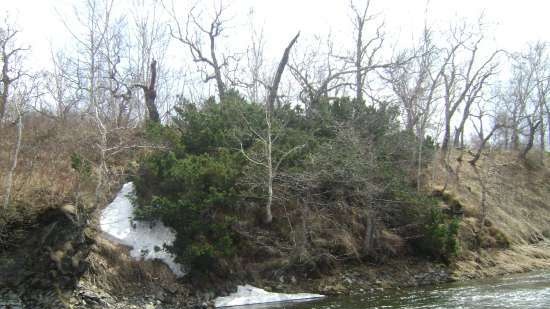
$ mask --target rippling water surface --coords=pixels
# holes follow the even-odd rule
[[[403,309],[434,309],[438,308],[469,309],[487,309],[491,308],[508,309],[550,309],[550,272],[541,272],[509,276],[497,279],[448,284],[434,287],[410,289],[383,293],[373,296],[337,298],[331,298],[317,302],[255,307],[247,306],[246,309],[265,309],[278,308],[301,309],[390,309],[398,308]]]
[[[509,276],[503,278],[480,281],[473,281],[422,288],[409,289],[397,291],[389,291],[371,296],[366,296],[331,298],[315,302],[301,303],[267,304],[250,306],[230,307],[234,309],[357,309],[447,309],[497,309],[550,309],[550,272],[541,272]],[[21,308],[18,302],[12,302],[10,296],[0,293],[0,309],[6,308],[5,305],[11,304],[13,308]]]

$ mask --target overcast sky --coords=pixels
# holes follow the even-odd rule
[[[484,42],[480,52],[488,54],[499,48],[514,52],[526,51],[527,44],[538,40],[550,42],[550,0],[372,0],[371,13],[377,13],[376,24],[384,21],[386,37],[384,55],[398,52],[400,48],[411,47],[417,43],[426,20],[440,46],[442,37],[437,37],[437,33],[444,33],[452,25],[464,21],[475,24],[483,15]],[[251,37],[251,23],[255,31],[263,30],[268,73],[274,69],[284,48],[297,31],[301,31],[301,36],[295,49],[297,58],[314,45],[316,35],[325,41],[329,34],[339,55],[353,49],[353,28],[350,18],[349,0],[164,0],[166,4],[174,3],[178,15],[185,18],[189,7],[197,3],[210,13],[214,3],[221,1],[230,8],[223,15],[229,19],[225,36],[217,46],[221,53],[244,52],[249,45]],[[63,50],[69,53],[77,46],[67,30],[65,24],[71,25],[71,30],[75,31],[75,6],[82,5],[86,0],[0,0],[11,21],[16,21],[20,30],[19,43],[31,46],[31,51],[26,54],[25,65],[37,70],[52,68],[51,50]],[[214,83],[203,84],[202,78],[186,49],[182,48],[181,43],[173,41],[165,58],[171,69],[178,72],[180,78],[172,81],[181,87],[181,93],[191,98],[197,94],[203,98],[216,94]],[[114,0],[117,13],[131,14],[135,11],[136,3],[150,3],[158,0]],[[499,68],[501,78],[506,75],[507,67],[504,63]],[[291,89],[291,82],[289,78],[285,87]],[[209,20],[208,14],[204,14],[206,24]],[[363,0],[355,0],[359,5]]]
[[[404,45],[419,33],[423,23],[427,4],[428,20],[434,29],[442,30],[453,21],[463,19],[476,20],[482,13],[487,26],[487,35],[497,47],[512,50],[520,50],[528,41],[543,40],[550,41],[550,1],[546,0],[430,0],[373,0],[373,12],[379,12],[386,25],[385,29],[394,42]],[[265,37],[269,46],[276,50],[280,49],[298,30],[302,31],[302,40],[306,41],[317,34],[323,36],[330,32],[337,42],[344,43],[351,38],[350,14],[347,0],[234,0],[224,2],[229,4],[232,17],[233,33],[229,34],[245,42],[249,37],[248,31],[250,22],[249,13],[253,8],[256,27],[263,27]],[[18,24],[22,31],[20,41],[32,47],[31,62],[39,66],[47,63],[51,46],[59,48],[68,42],[69,36],[62,23],[63,18],[71,19],[72,7],[80,1],[60,0],[4,0],[2,6]],[[116,0],[118,6],[130,6],[138,0]],[[192,2],[175,0],[178,5]]]

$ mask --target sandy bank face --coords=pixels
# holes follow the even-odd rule
[[[130,255],[137,260],[144,259],[149,260],[158,259],[162,261],[179,277],[186,275],[182,266],[174,261],[174,255],[166,251],[165,245],[171,245],[175,238],[175,232],[160,222],[146,222],[133,220],[133,213],[134,207],[132,200],[135,196],[134,184],[130,182],[125,184],[115,198],[102,212],[100,218],[100,227],[102,231],[119,243],[131,247]]]
[[[243,286],[239,286],[237,292],[225,297],[218,297],[215,301],[215,308],[247,305],[267,303],[313,300],[326,297],[324,295],[303,293],[293,294],[273,293],[248,285]]]

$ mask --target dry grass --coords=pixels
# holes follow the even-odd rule
[[[96,218],[98,209],[95,200],[96,176],[95,171],[98,165],[97,130],[94,124],[84,119],[68,119],[66,124],[43,117],[30,115],[25,120],[22,143],[8,210],[0,212],[0,252],[18,245],[19,240],[24,238],[32,227],[37,224],[37,218],[48,209],[61,207],[67,204],[74,204],[77,188],[79,192],[79,206],[84,207],[90,215],[91,226],[97,226]],[[129,257],[127,248],[115,245],[98,235],[91,235],[96,242],[86,260],[91,265],[81,281],[110,292],[122,294],[129,292],[142,293],[174,283],[175,277],[168,267],[157,261],[135,261]],[[108,157],[107,183],[102,191],[104,198],[98,205],[105,205],[115,191],[120,188],[119,184],[125,175],[125,166],[139,155],[142,151],[126,151]],[[2,130],[0,141],[0,201],[3,201],[5,175],[11,165],[15,135],[14,128],[8,126]],[[81,178],[71,166],[71,156],[76,152],[91,164],[92,174]],[[139,137],[136,133],[138,129],[115,132],[109,136],[111,146],[121,144],[121,140],[137,142]]]
[[[548,218],[550,218],[550,187],[546,184],[550,183],[550,170],[543,166],[535,170],[526,168],[523,163],[518,161],[515,153],[494,152],[484,155],[478,163],[480,171],[488,189],[487,196],[487,217],[494,226],[506,234],[514,244],[524,244],[532,242],[534,235],[542,235],[548,228]],[[476,219],[480,216],[481,188],[478,178],[473,168],[466,162],[460,163],[453,159],[459,156],[453,151],[451,158],[453,169],[458,172],[458,178],[451,177],[446,190],[458,200],[463,205],[466,217],[471,217]],[[444,186],[446,175],[444,169],[437,167],[430,185],[440,188]],[[550,160],[546,165],[550,167]],[[463,156],[467,159],[468,155]]]
[[[70,155],[75,152],[84,153],[88,155],[93,154],[93,131],[82,121],[75,120],[65,124],[60,124],[46,118],[36,118],[28,117],[25,122],[17,169],[15,171],[12,195],[12,201],[32,201],[37,194],[47,194],[63,196],[69,196],[73,193],[77,175],[71,168]],[[15,140],[15,132],[13,127],[6,127],[2,133],[3,137],[0,143],[0,175],[4,176],[12,162],[13,148]],[[3,185],[0,195],[4,194]]]
[[[526,245],[516,245],[506,250],[496,250],[476,252],[469,252],[469,259],[458,261],[456,267],[455,276],[459,278],[472,278],[489,277],[507,274],[525,272],[540,269],[546,269],[550,268],[550,247],[546,246]]]
[[[387,230],[382,230],[380,237],[380,242],[383,249],[388,255],[395,256],[404,256],[407,251],[407,244],[405,240],[401,237]]]
[[[10,208],[17,208],[17,212],[31,212],[40,213],[41,209],[61,206],[65,203],[73,203],[78,188],[80,205],[92,211],[95,206],[95,193],[99,158],[98,137],[96,125],[88,119],[82,118],[75,115],[68,118],[64,122],[36,114],[28,114],[24,119],[24,129],[17,167],[14,174],[13,184],[10,201]],[[119,189],[119,183],[125,176],[125,168],[130,161],[134,160],[142,152],[129,149],[107,157],[107,163],[106,180],[101,191],[103,197],[99,204],[106,204],[114,191]],[[12,164],[16,132],[15,127],[8,125],[2,129],[0,141],[0,201],[3,201],[5,190],[4,183],[6,175]],[[139,138],[139,128],[114,130],[108,137],[109,147],[121,144],[125,145],[127,141],[138,142]],[[71,166],[71,158],[72,154],[78,154],[91,165],[91,174],[82,176],[77,173]]]
[[[461,224],[460,237],[462,245],[462,259],[457,262],[457,277],[477,277],[524,271],[537,268],[550,267],[550,248],[543,246],[546,240],[544,235],[549,235],[550,201],[550,170],[545,166],[550,166],[550,160],[535,168],[532,162],[528,165],[518,160],[515,153],[498,151],[485,153],[477,164],[479,173],[467,162],[469,155],[464,152],[462,163],[456,160],[461,154],[457,151],[452,151],[449,162],[456,174],[450,177],[444,168],[438,163],[434,164],[430,185],[435,188],[443,188],[447,181],[446,192],[464,206],[464,218]],[[480,174],[487,187],[487,198],[486,207],[488,224],[484,228],[480,228],[481,202],[482,188],[478,178]],[[502,247],[502,242],[509,240],[512,245],[506,250],[495,248]],[[474,241],[480,242],[478,248],[471,245]]]

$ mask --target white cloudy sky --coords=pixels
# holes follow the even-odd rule
[[[421,32],[426,16],[431,29],[443,32],[452,24],[464,20],[475,23],[483,14],[485,41],[485,52],[489,53],[498,48],[513,52],[525,49],[527,43],[539,40],[550,42],[550,0],[373,0],[372,12],[379,13],[378,21],[384,21],[387,38],[386,54],[395,52],[394,46],[400,48],[409,46]],[[349,50],[353,41],[349,5],[349,0],[163,0],[175,4],[181,17],[186,15],[185,7],[198,3],[210,9],[213,2],[222,1],[229,6],[228,14],[231,18],[226,40],[217,46],[223,51],[244,51],[250,41],[250,10],[254,11],[254,30],[263,29],[265,41],[265,55],[272,64],[276,63],[283,49],[298,30],[302,33],[296,49],[301,50],[311,46],[316,35],[325,38],[329,32],[337,50]],[[51,68],[51,48],[72,50],[74,43],[62,21],[70,24],[75,22],[74,5],[82,4],[86,0],[1,0],[0,18],[6,10],[11,20],[15,20],[21,30],[20,43],[31,46],[31,50],[27,55],[26,64],[36,69]],[[193,69],[194,65],[178,43],[174,42],[168,52],[167,58],[171,65],[187,76],[186,89],[182,93],[198,93],[202,96],[215,95],[215,87],[211,84],[203,84],[199,73]],[[131,13],[135,3],[146,3],[160,0],[114,0],[118,10]],[[501,74],[507,70],[502,65]],[[359,3],[364,0],[354,0]]]
[[[412,36],[417,34],[424,21],[424,14],[427,2],[429,20],[435,29],[441,29],[448,26],[454,20],[465,19],[476,20],[483,12],[487,25],[489,38],[500,48],[519,50],[527,41],[542,40],[550,41],[550,1],[546,0],[423,0],[373,0],[373,12],[380,12],[387,26],[386,30],[393,40],[398,39],[401,43],[410,41]],[[316,34],[323,35],[330,31],[337,40],[345,43],[347,39],[351,39],[348,0],[234,0],[225,2],[230,4],[233,28],[232,37],[241,37],[244,42],[250,36],[247,32],[249,21],[248,13],[253,7],[256,18],[255,25],[263,27],[265,36],[271,46],[276,50],[283,46],[298,29],[302,31],[302,40],[306,40]],[[21,41],[32,46],[31,61],[39,66],[47,62],[50,52],[50,46],[61,47],[68,42],[68,35],[60,19],[72,17],[72,7],[80,1],[74,0],[3,0],[2,6],[17,23],[22,30]],[[116,0],[118,6],[130,5],[137,0]],[[174,0],[178,4],[192,2],[184,0]]]

